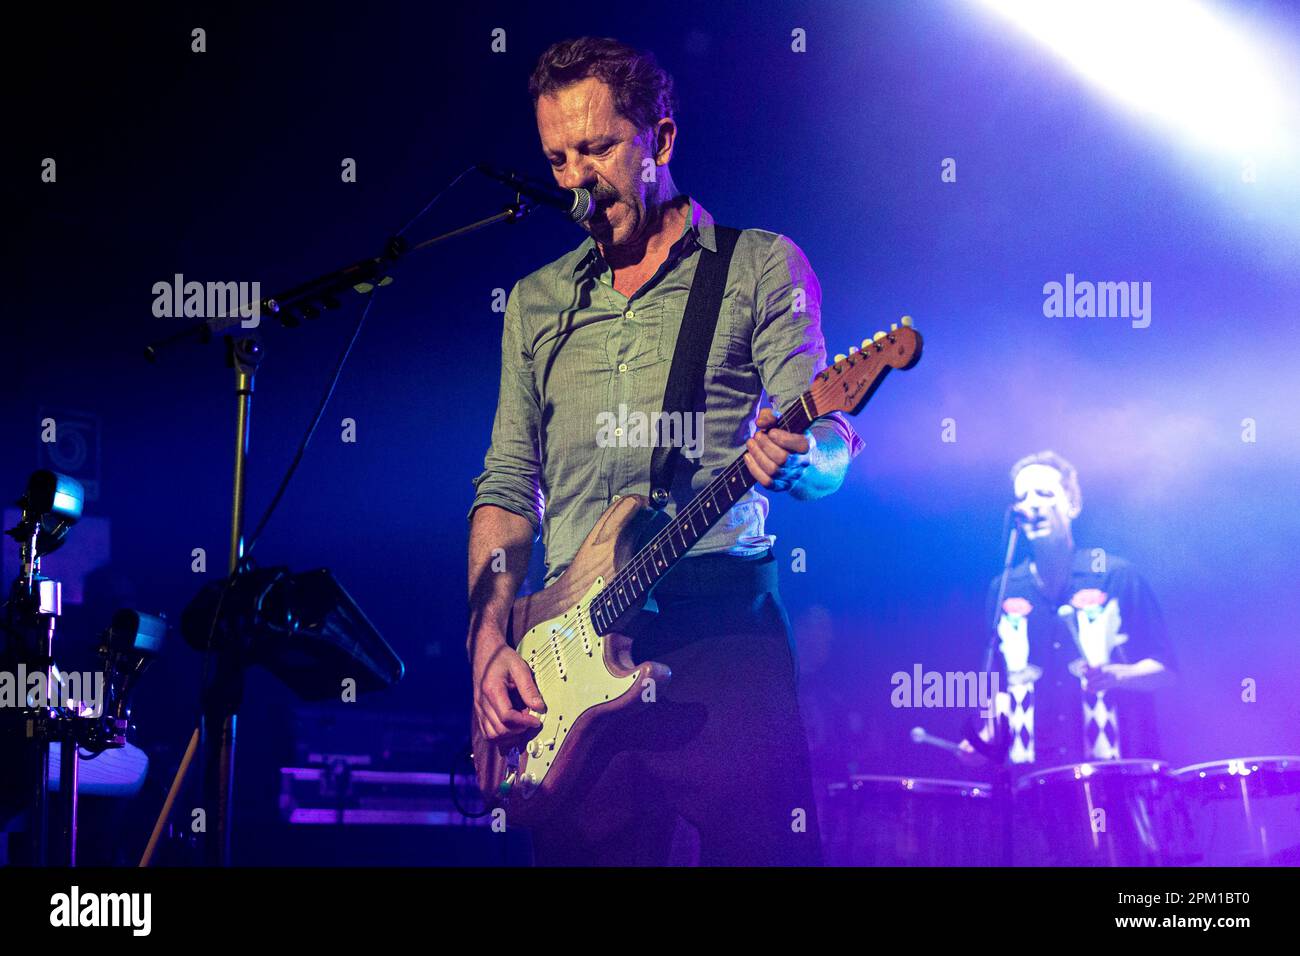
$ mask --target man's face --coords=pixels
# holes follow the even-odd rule
[[[1027,539],[1031,541],[1068,534],[1073,519],[1079,513],[1072,506],[1063,485],[1061,473],[1057,469],[1045,464],[1031,464],[1020,470],[1014,481],[1015,504],[1014,510],[1022,531]]]
[[[617,113],[609,87],[597,78],[587,78],[538,99],[536,115],[541,144],[560,188],[584,188],[592,190],[597,208],[583,227],[604,246],[621,246],[638,238],[647,225],[647,197],[653,184],[642,181],[643,159],[654,159],[651,133],[638,136],[633,124]]]

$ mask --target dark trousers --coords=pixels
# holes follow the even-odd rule
[[[671,667],[672,681],[655,689],[656,701],[640,706],[594,753],[605,768],[595,783],[565,815],[533,831],[535,860],[540,865],[667,865],[679,817],[698,832],[700,865],[819,865],[822,859],[806,739],[796,699],[796,667],[789,621],[777,591],[776,562],[770,551],[757,559],[715,555],[683,559],[652,593],[660,612],[634,638],[636,660],[656,660]]]

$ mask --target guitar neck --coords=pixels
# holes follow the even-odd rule
[[[628,610],[641,604],[655,585],[756,483],[745,462],[743,452],[684,507],[614,575],[592,603],[592,620],[598,633],[606,634]],[[779,427],[797,434],[805,431],[813,421],[808,410],[814,407],[811,390],[791,404],[780,418]]]
[[[630,610],[640,606],[660,579],[746,494],[755,482],[741,455],[720,473],[618,571],[593,600],[590,611],[594,628],[601,634],[609,633]],[[812,386],[783,412],[779,427],[797,433],[805,431],[815,419],[836,412],[856,414],[870,399],[891,369],[911,369],[921,357],[922,338],[911,326],[911,317],[905,316],[887,333],[883,331],[849,349],[849,354],[837,356],[836,363],[814,375]]]

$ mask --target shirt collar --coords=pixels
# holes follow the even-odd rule
[[[692,197],[688,197],[688,214],[683,230],[682,239],[688,235],[702,247],[716,253],[717,248],[714,219],[709,212]],[[577,257],[573,270],[574,275],[582,274],[602,259],[594,239],[589,234],[576,251]]]

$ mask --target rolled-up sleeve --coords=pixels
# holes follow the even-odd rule
[[[468,517],[481,505],[492,504],[527,518],[533,526],[535,536],[539,533],[544,512],[544,496],[541,484],[540,431],[541,409],[534,376],[532,355],[524,329],[519,301],[519,287],[516,283],[507,301],[502,337],[500,388],[490,445],[485,457],[483,472],[473,479],[475,494]]]
[[[758,279],[755,302],[756,318],[752,352],[764,386],[776,410],[782,411],[808,389],[813,377],[827,365],[825,343],[821,327],[821,291],[819,282],[807,258],[799,247],[785,236],[777,236],[770,247]],[[810,430],[816,438],[837,433],[846,443],[852,460],[866,446],[842,413],[836,412],[814,422]]]

